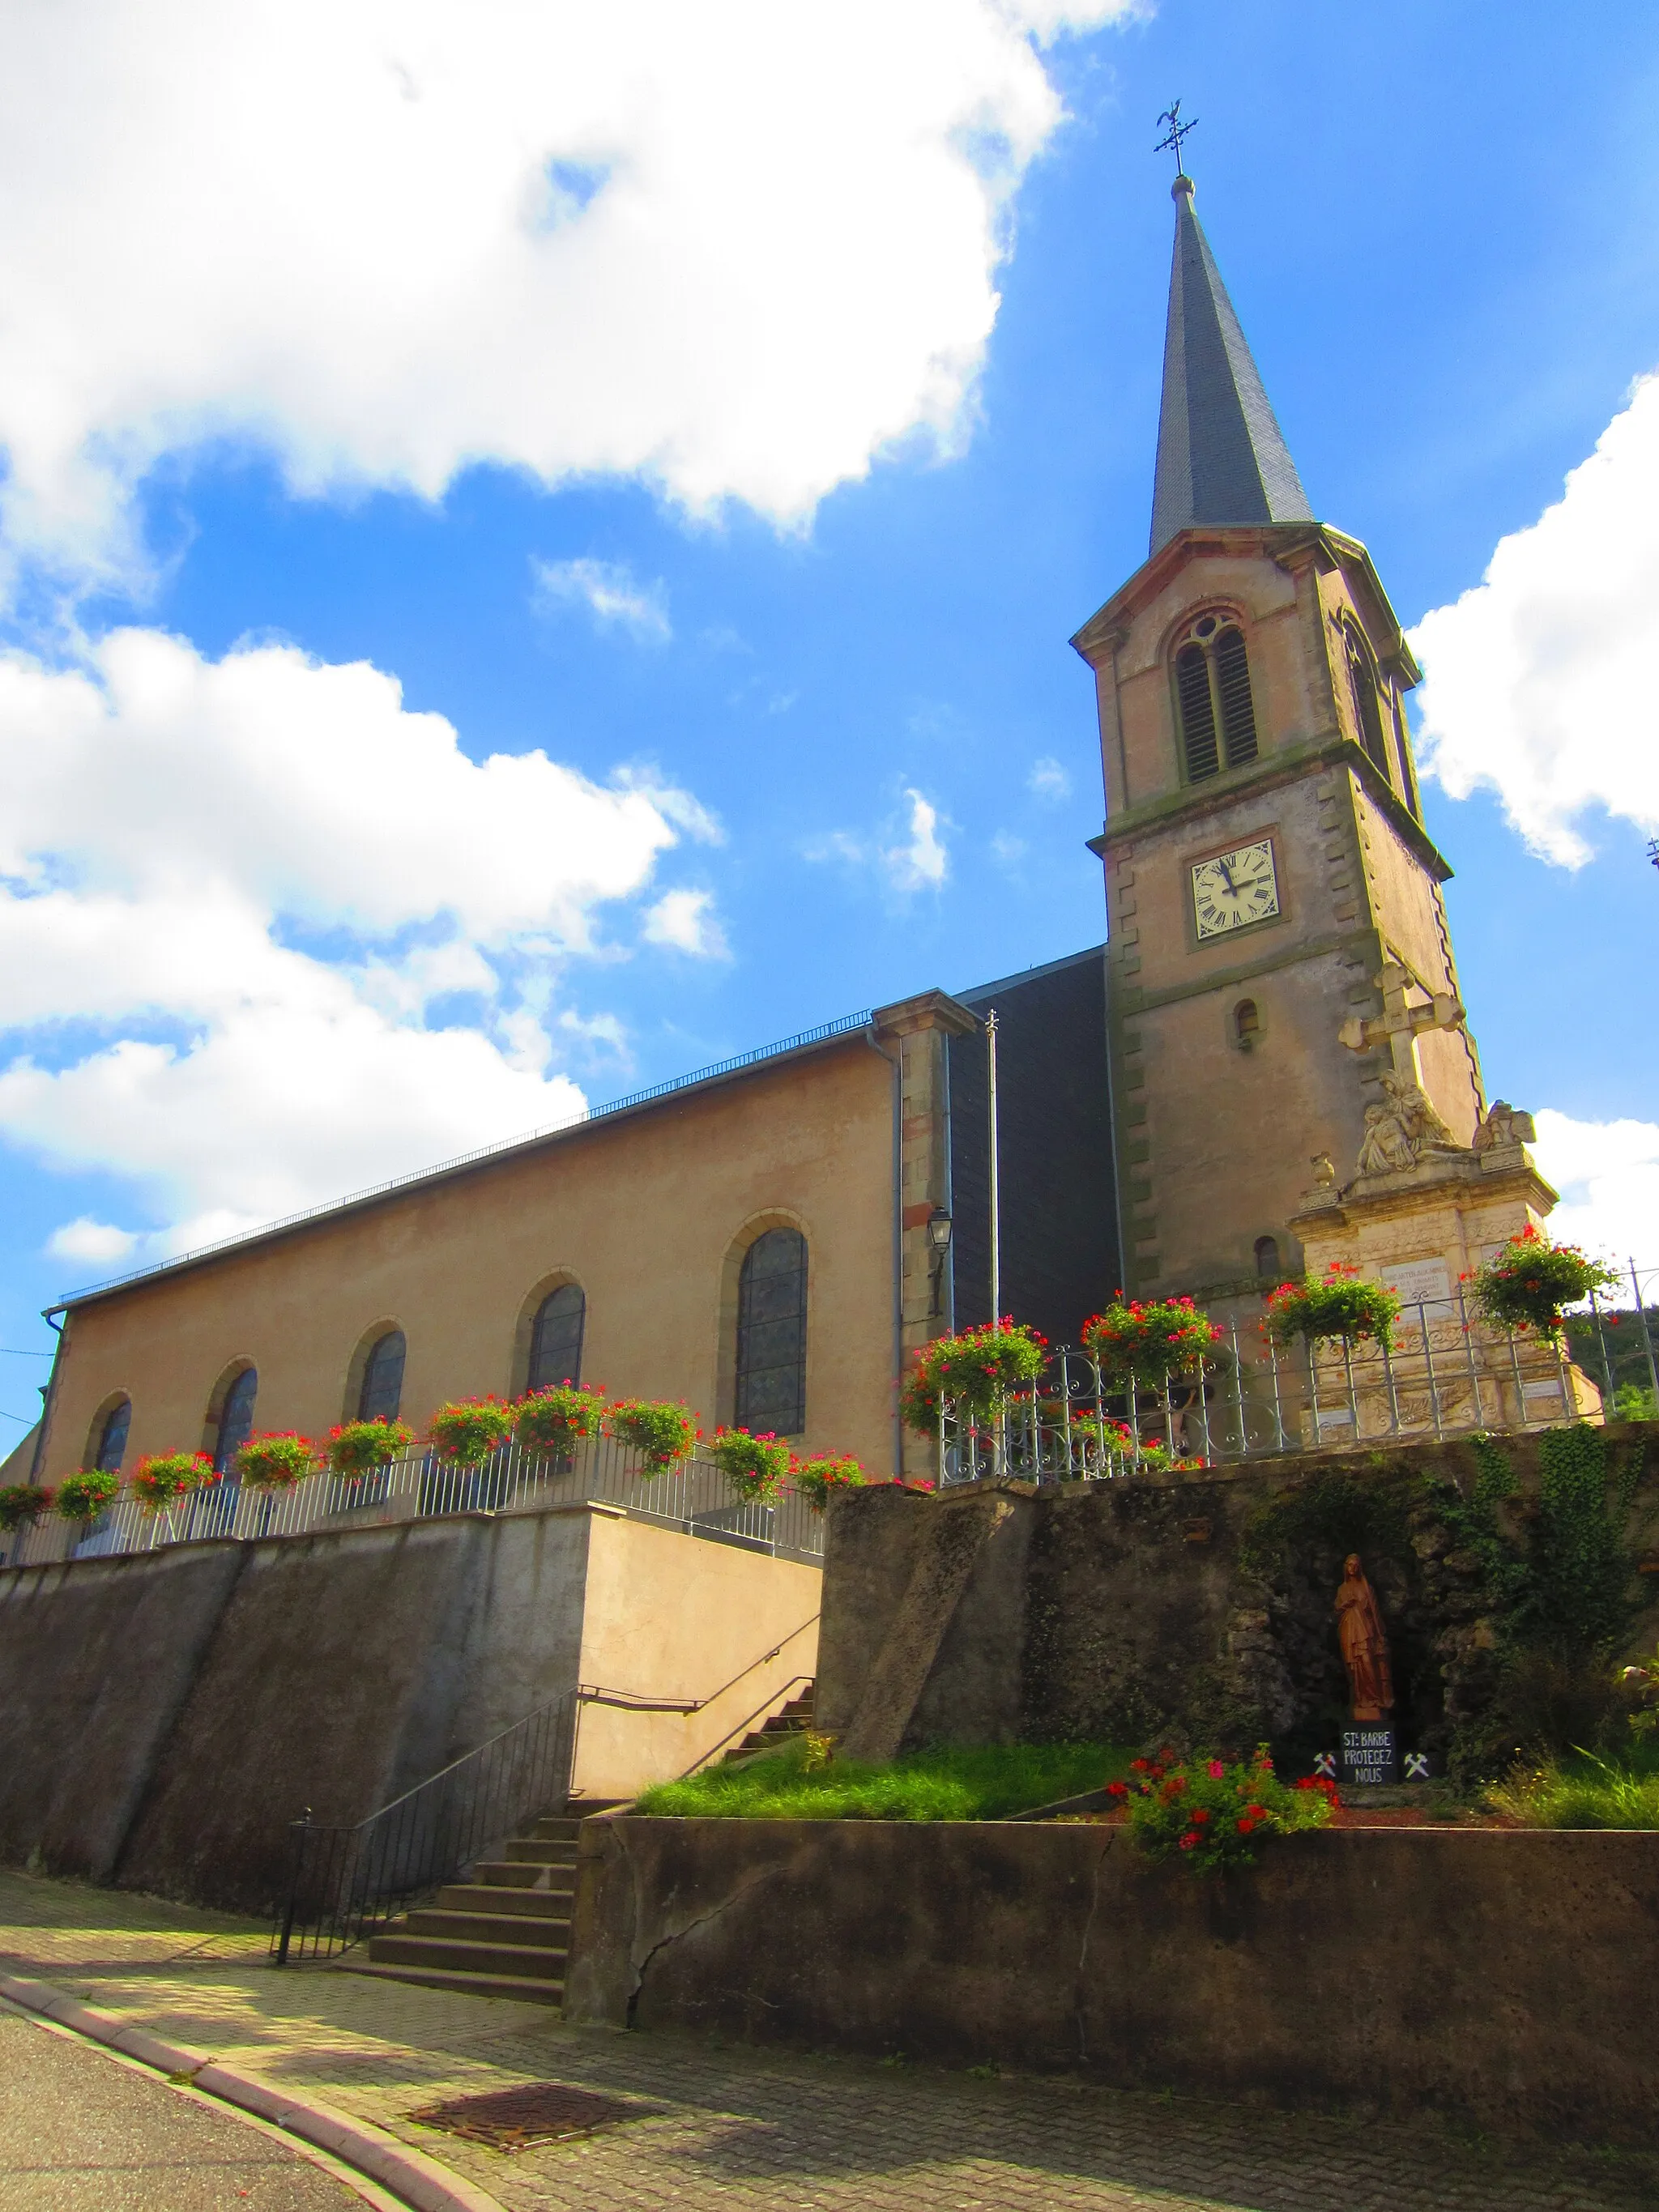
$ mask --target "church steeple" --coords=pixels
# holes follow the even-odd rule
[[[1311,508],[1194,210],[1193,180],[1182,173],[1174,181],[1176,226],[1169,305],[1150,551],[1153,555],[1187,526],[1312,520]]]

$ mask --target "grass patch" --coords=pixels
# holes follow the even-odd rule
[[[809,1767],[805,1743],[792,1743],[779,1752],[653,1786],[641,1794],[636,1809],[642,1814],[666,1817],[908,1820],[919,1822],[997,1819],[1097,1788],[1127,1773],[1132,1753],[1095,1743],[933,1747],[881,1765],[836,1760]]]
[[[1547,1760],[1535,1766],[1518,1766],[1486,1792],[1486,1802],[1492,1808],[1532,1827],[1565,1829],[1659,1830],[1659,1771],[1650,1761],[1616,1765],[1584,1753],[1569,1760]]]

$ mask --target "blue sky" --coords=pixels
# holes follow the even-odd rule
[[[0,984],[0,1345],[27,1352],[49,1342],[37,1309],[69,1287],[927,985],[965,986],[1099,940],[1099,773],[1089,680],[1066,638],[1145,557],[1172,216],[1155,116],[1182,95],[1200,210],[1317,514],[1364,539],[1407,626],[1428,616],[1429,826],[1456,868],[1449,912],[1490,1089],[1540,1109],[1574,1226],[1659,1240],[1658,1063],[1646,976],[1658,908],[1659,731],[1637,647],[1659,601],[1659,412],[1631,388],[1659,365],[1659,20],[1649,7],[1396,5],[1386,14],[1179,0],[1138,15],[1081,6],[1057,36],[1051,0],[923,0],[896,44],[879,9],[684,7],[702,52],[641,96],[571,8],[427,6],[406,52],[377,6],[298,10],[294,87],[258,90],[278,15],[258,9],[186,71],[187,10],[137,10],[93,82],[63,89],[82,0],[14,53],[0,189],[0,294],[23,303],[0,356],[9,680],[0,686],[0,743],[17,810],[0,855],[11,987]],[[453,216],[441,165],[493,140],[498,115],[539,198]],[[372,166],[386,70],[435,137],[407,192]],[[191,82],[226,94],[217,136],[171,127],[167,103]],[[310,204],[302,171],[356,125],[368,150]],[[36,1360],[0,1358],[0,1411],[28,1414]],[[564,61],[579,91],[539,109],[534,82]],[[1558,522],[1534,526],[1608,435]],[[1458,607],[1509,539],[1492,592]]]

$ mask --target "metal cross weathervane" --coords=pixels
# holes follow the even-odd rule
[[[1171,150],[1175,155],[1177,165],[1177,173],[1183,173],[1182,142],[1197,126],[1200,118],[1183,123],[1180,118],[1181,101],[1177,99],[1172,102],[1169,109],[1161,112],[1158,119],[1159,123],[1169,123],[1170,133],[1155,146],[1154,151]]]

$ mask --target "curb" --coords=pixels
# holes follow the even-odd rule
[[[331,2154],[401,2197],[418,2212],[506,2212],[497,2198],[386,2131],[313,2100],[273,2088],[252,2076],[181,2046],[173,2045],[114,2016],[83,2004],[47,1982],[0,1976],[0,1997],[168,2075],[187,2076],[191,2087],[262,2119]]]

